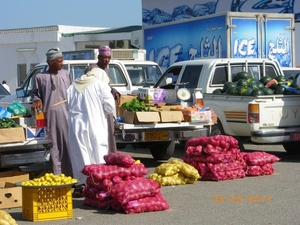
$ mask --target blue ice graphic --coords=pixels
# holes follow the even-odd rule
[[[296,3],[299,9],[300,1],[298,0],[235,0],[207,0],[208,2],[201,4],[195,4],[192,8],[186,5],[177,6],[173,10],[172,14],[167,13],[163,11],[158,8],[156,8],[151,11],[147,9],[143,9],[143,26],[147,26],[184,19],[201,16],[212,14],[220,12],[232,11],[241,12],[257,12],[290,13],[295,13],[295,21],[300,20],[300,12],[295,12]]]

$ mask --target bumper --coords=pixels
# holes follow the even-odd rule
[[[126,126],[120,129],[115,132],[115,137],[116,143],[126,143],[149,142],[173,141],[184,141],[194,137],[204,136],[208,136],[208,128],[202,126],[192,125],[183,127],[174,125],[171,127],[160,125],[155,125],[151,128],[146,126],[145,127],[136,125],[124,125]]]
[[[286,142],[299,141],[300,139],[300,128],[285,128],[287,129],[282,129],[264,130],[252,131],[251,134],[251,140],[253,143],[257,143],[262,144],[267,143],[271,144],[272,143],[281,143]]]

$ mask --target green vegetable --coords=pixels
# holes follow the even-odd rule
[[[12,119],[3,117],[3,118],[0,119],[0,129],[9,128],[20,127],[22,127],[18,124],[13,120]]]
[[[135,98],[130,101],[131,102],[126,102],[121,105],[121,107],[125,107],[128,111],[136,112],[139,111],[150,111],[150,108],[148,107],[146,107],[145,102],[141,101],[139,101],[139,100]]]

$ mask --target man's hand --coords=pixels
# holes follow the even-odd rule
[[[116,92],[115,94],[114,92],[114,98],[117,102],[117,104],[120,104],[120,93]]]
[[[38,109],[42,110],[43,104],[42,106],[42,101],[40,100],[38,100],[34,102],[31,107],[32,110],[35,111],[40,110]]]

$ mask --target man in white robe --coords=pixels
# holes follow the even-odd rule
[[[105,71],[99,68],[94,68],[86,74],[75,80],[71,86],[67,89],[68,111],[68,125],[69,127],[68,132],[70,151],[71,160],[73,172],[73,176],[78,179],[78,184],[75,189],[74,194],[77,190],[76,196],[82,193],[83,186],[86,182],[86,176],[81,173],[81,172],[85,165],[105,163],[103,156],[108,154],[108,132],[107,115],[112,113],[115,109],[115,101],[111,93],[111,89],[108,84],[109,82],[109,78],[105,72]]]

